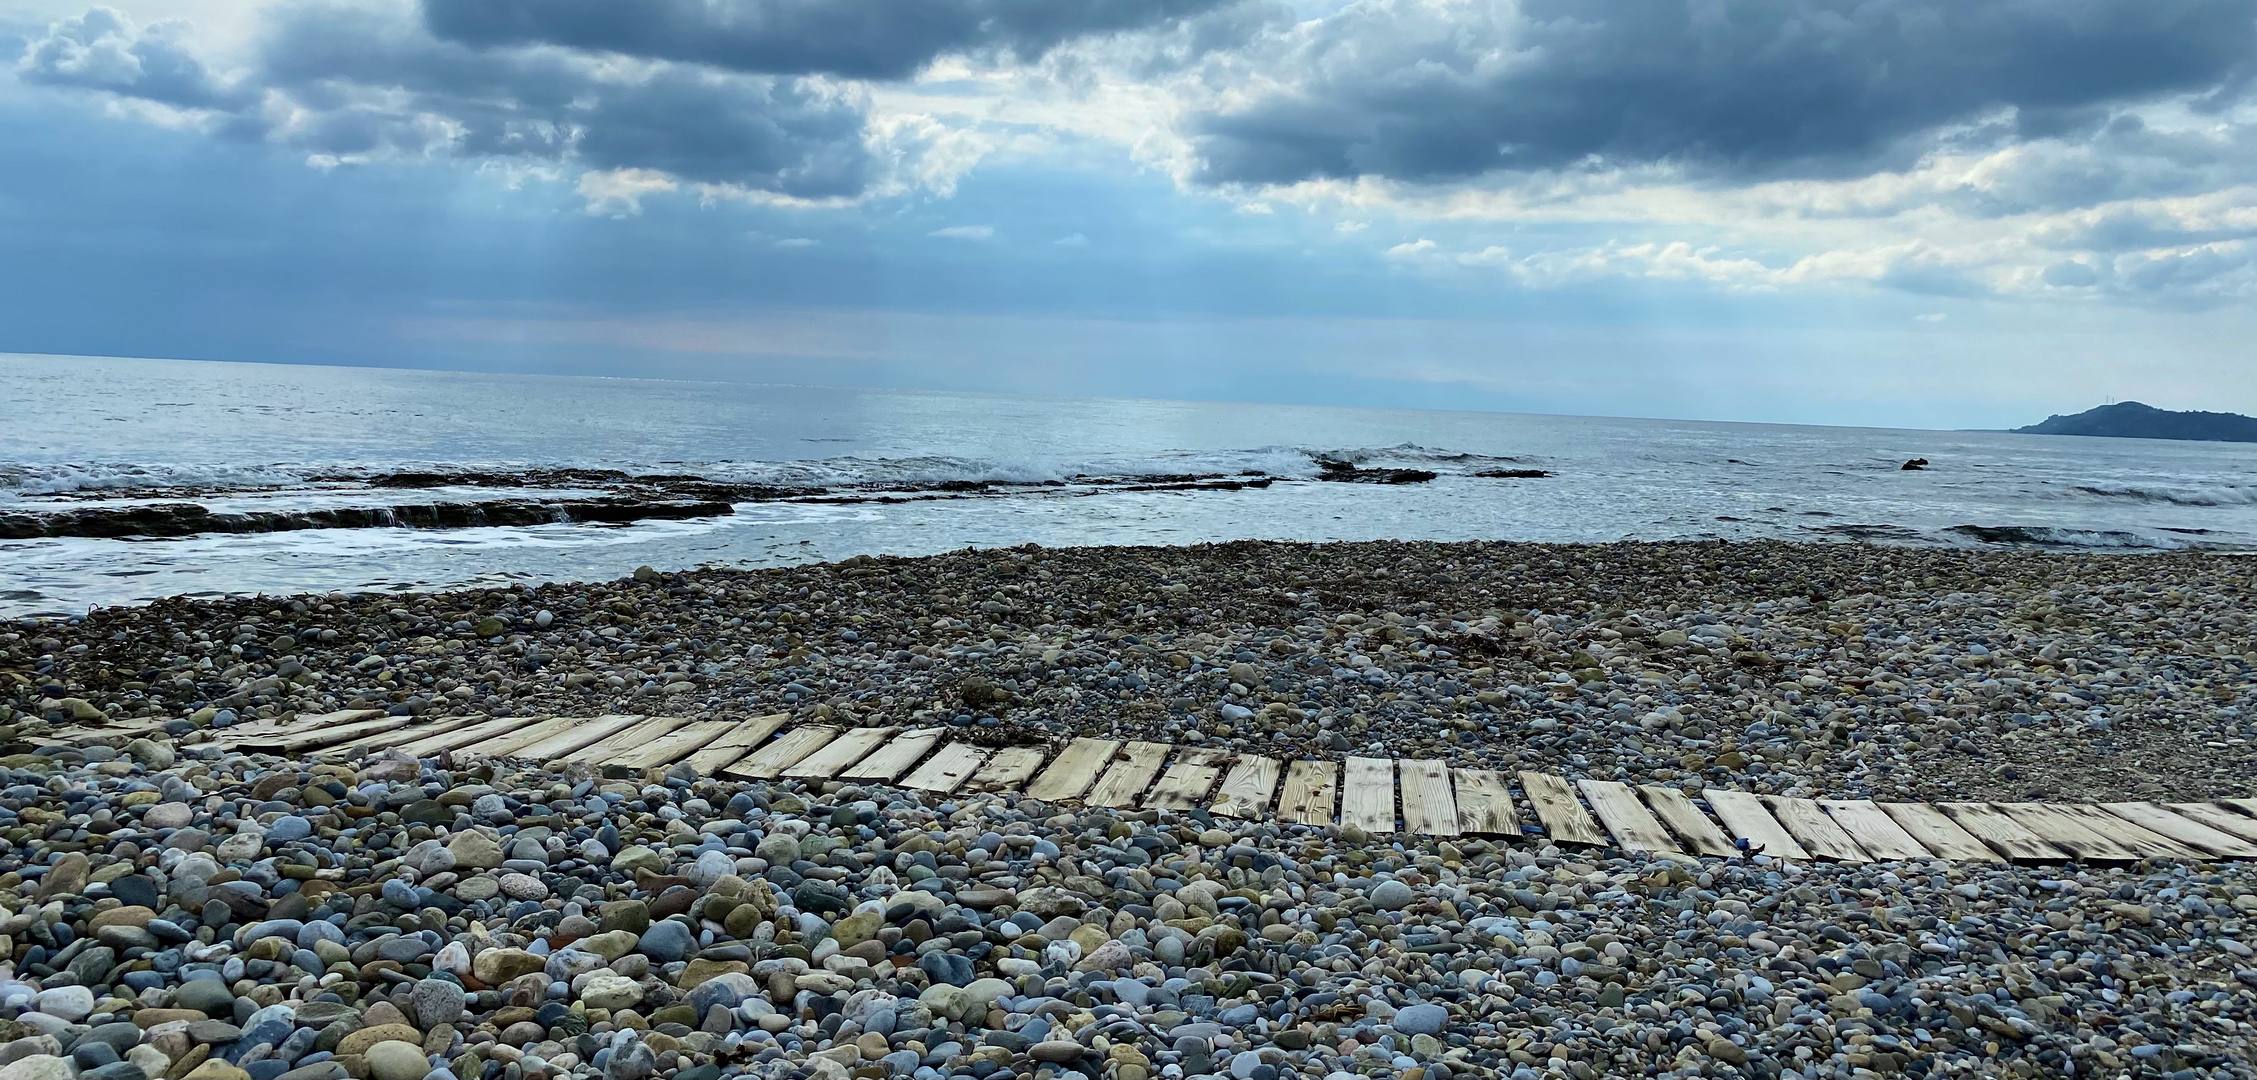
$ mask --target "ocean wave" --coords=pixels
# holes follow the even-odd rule
[[[115,463],[0,463],[0,498],[45,495],[63,495],[81,492],[113,492],[192,488],[253,489],[283,487],[304,483],[311,472],[281,465],[213,464],[152,465]]]
[[[2187,539],[2176,536],[2156,536],[2125,530],[2087,529],[2064,527],[2007,525],[2001,526],[1961,525],[1945,529],[1946,533],[1988,544],[2061,549],[2142,551],[2239,550],[2247,545]]]
[[[2192,487],[2079,485],[2071,489],[2079,493],[2104,498],[2151,502],[2182,506],[2201,507],[2257,505],[2257,487],[2231,484]]]

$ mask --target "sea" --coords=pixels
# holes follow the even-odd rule
[[[2127,552],[2257,551],[2257,445],[1648,419],[1057,397],[0,353],[0,517],[186,501],[224,513],[569,494],[580,485],[504,482],[527,471],[568,467],[785,487],[801,494],[737,503],[730,514],[618,524],[573,521],[459,528],[363,527],[145,538],[71,536],[0,540],[0,618],[64,617],[163,597],[416,590],[621,577],[639,568],[765,567],[870,555],[925,555],[970,547],[1191,544],[1247,539],[1600,542],[1714,539]],[[467,479],[403,492],[371,487],[371,478],[411,472]],[[1340,481],[1348,468],[1410,471],[1397,483]],[[1207,477],[1204,487],[1152,480]]]

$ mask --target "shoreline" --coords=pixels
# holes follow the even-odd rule
[[[0,635],[0,664],[13,714],[64,718],[66,697],[121,716],[369,707],[511,715],[639,712],[700,717],[779,711],[852,723],[923,720],[1018,728],[1034,738],[1099,735],[1336,759],[1370,746],[1490,768],[1540,767],[1593,777],[1844,797],[2137,800],[2192,786],[2201,797],[2248,796],[2257,780],[2257,654],[2237,605],[2257,587],[2257,567],[2223,555],[1976,552],[1770,542],[1584,545],[1246,542],[1198,547],[1007,549],[754,570],[701,570],[596,583],[413,594],[166,601],[98,611],[78,623],[17,622]]]
[[[754,571],[645,572],[613,583],[398,596],[167,602],[0,630],[6,740],[104,715],[171,718],[131,737],[0,757],[0,1070],[31,1080],[1517,1080],[1639,1075],[1763,1078],[2177,1073],[2246,1078],[2257,1051],[2257,863],[2208,860],[2026,866],[1924,859],[1848,864],[1563,848],[1528,836],[1435,838],[1156,809],[1108,810],[1011,794],[936,795],[874,782],[713,779],[688,766],[615,780],[589,764],[384,749],[278,757],[214,741],[240,722],[354,702],[428,716],[634,713],[729,719],[776,711],[839,725],[921,720],[1010,741],[1102,732],[1333,758],[1364,749],[1699,787],[1803,786],[1841,797],[1895,783],[2014,799],[2042,783],[2067,800],[2167,780],[2171,799],[2231,794],[2252,775],[2221,715],[2251,685],[2238,606],[2254,571],[2212,556],[2059,556],[1785,545],[1239,544],[1204,547],[979,551]],[[2088,687],[2120,724],[1998,723],[2006,702]]]

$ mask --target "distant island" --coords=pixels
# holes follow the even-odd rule
[[[2257,442],[2257,418],[2233,413],[2161,410],[2135,401],[2102,406],[2074,415],[2055,415],[2038,424],[2011,430],[2015,433],[2209,441]]]

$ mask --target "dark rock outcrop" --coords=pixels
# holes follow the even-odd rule
[[[2257,418],[2233,413],[2161,410],[2135,401],[2102,406],[2074,415],[2054,415],[2039,424],[2013,429],[2013,433],[2208,441],[2257,442]]]

